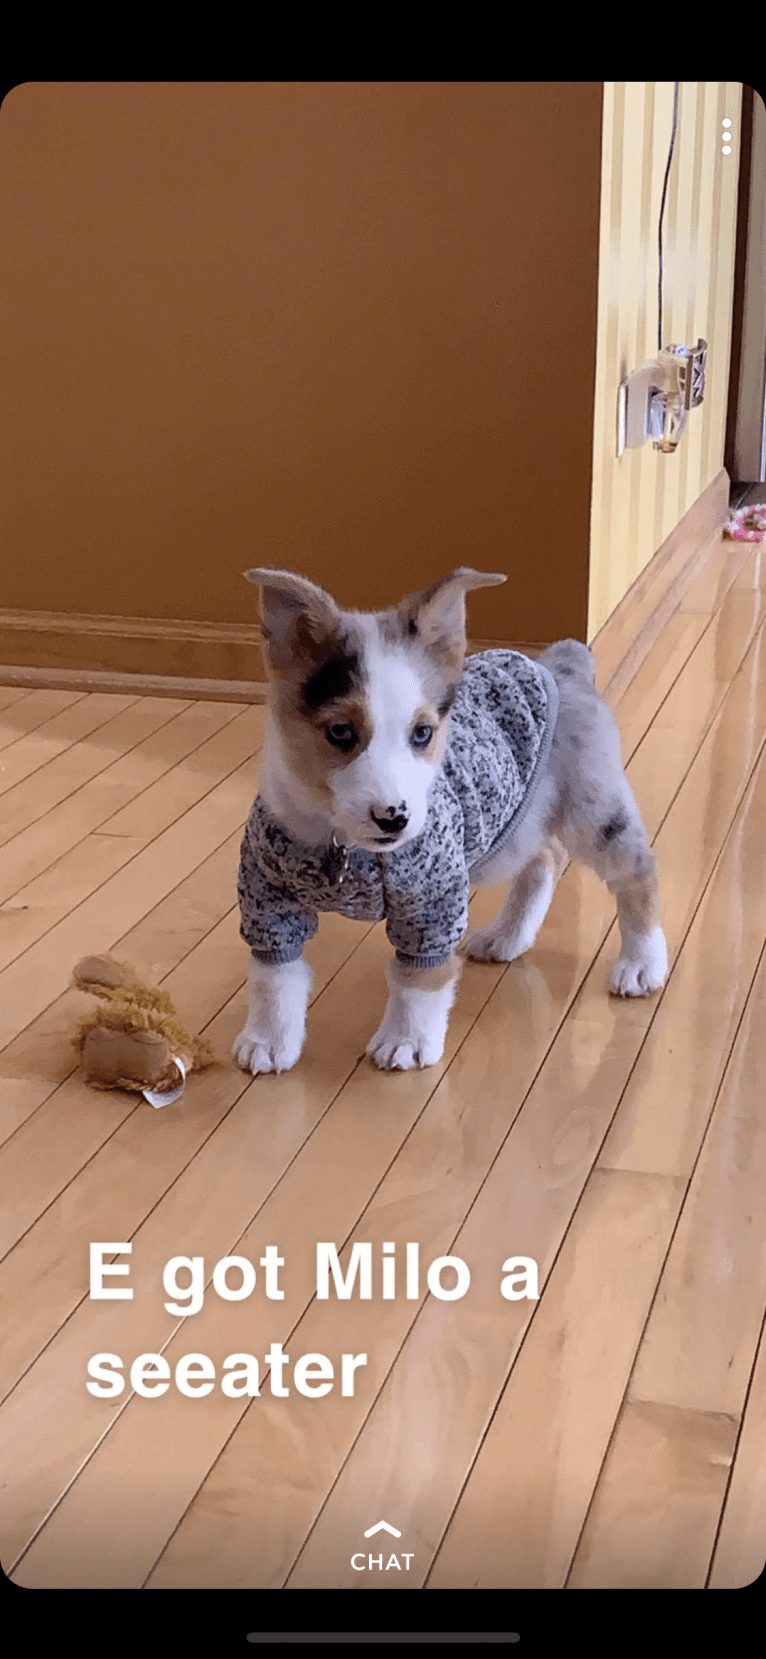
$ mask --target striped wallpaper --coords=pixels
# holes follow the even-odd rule
[[[590,641],[648,562],[723,465],[731,335],[742,90],[741,82],[681,82],[676,140],[667,191],[663,235],[663,342],[694,345],[700,336],[708,341],[706,388],[703,406],[691,412],[679,447],[673,456],[654,452],[651,442],[616,459],[617,388],[626,374],[657,351],[658,219],[673,118],[673,82],[606,82],[604,87],[596,388],[594,427],[588,637]],[[732,155],[723,156],[721,135],[723,118],[731,119]]]

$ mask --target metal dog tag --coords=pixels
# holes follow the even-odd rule
[[[330,847],[324,865],[324,871],[331,886],[341,886],[348,865],[349,855],[349,849],[339,844],[333,831]]]

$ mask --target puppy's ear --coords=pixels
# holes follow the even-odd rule
[[[461,567],[405,600],[399,608],[408,635],[419,636],[426,648],[447,655],[463,655],[466,643],[465,620],[465,597],[468,590],[501,584],[507,580],[506,574],[492,574]]]
[[[249,570],[244,573],[245,579],[259,586],[261,591],[261,632],[269,662],[275,667],[286,667],[294,657],[301,655],[314,660],[337,631],[340,612],[331,596],[307,579],[292,572],[264,567]]]

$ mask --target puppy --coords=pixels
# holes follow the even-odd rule
[[[420,1069],[441,1060],[462,957],[510,962],[532,946],[569,856],[597,871],[616,898],[622,947],[612,975],[612,992],[625,996],[646,996],[665,983],[668,956],[659,917],[656,863],[621,761],[619,729],[595,689],[594,660],[588,647],[570,639],[552,646],[535,661],[515,651],[495,650],[466,657],[465,596],[469,590],[502,582],[507,578],[461,568],[385,612],[343,612],[329,595],[298,574],[259,568],[245,574],[260,587],[270,709],[261,784],[243,836],[238,883],[242,935],[251,949],[249,1017],[233,1048],[240,1067],[255,1074],[291,1069],[303,1048],[311,975],[301,953],[325,909],[385,924],[395,954],[389,966],[389,1005],[366,1051],[382,1069]],[[490,926],[468,933],[468,899],[473,886],[507,882],[506,899]]]

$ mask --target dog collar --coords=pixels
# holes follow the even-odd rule
[[[324,873],[332,887],[341,887],[348,865],[350,849],[338,842],[335,832],[333,831],[329,848],[323,866]]]

